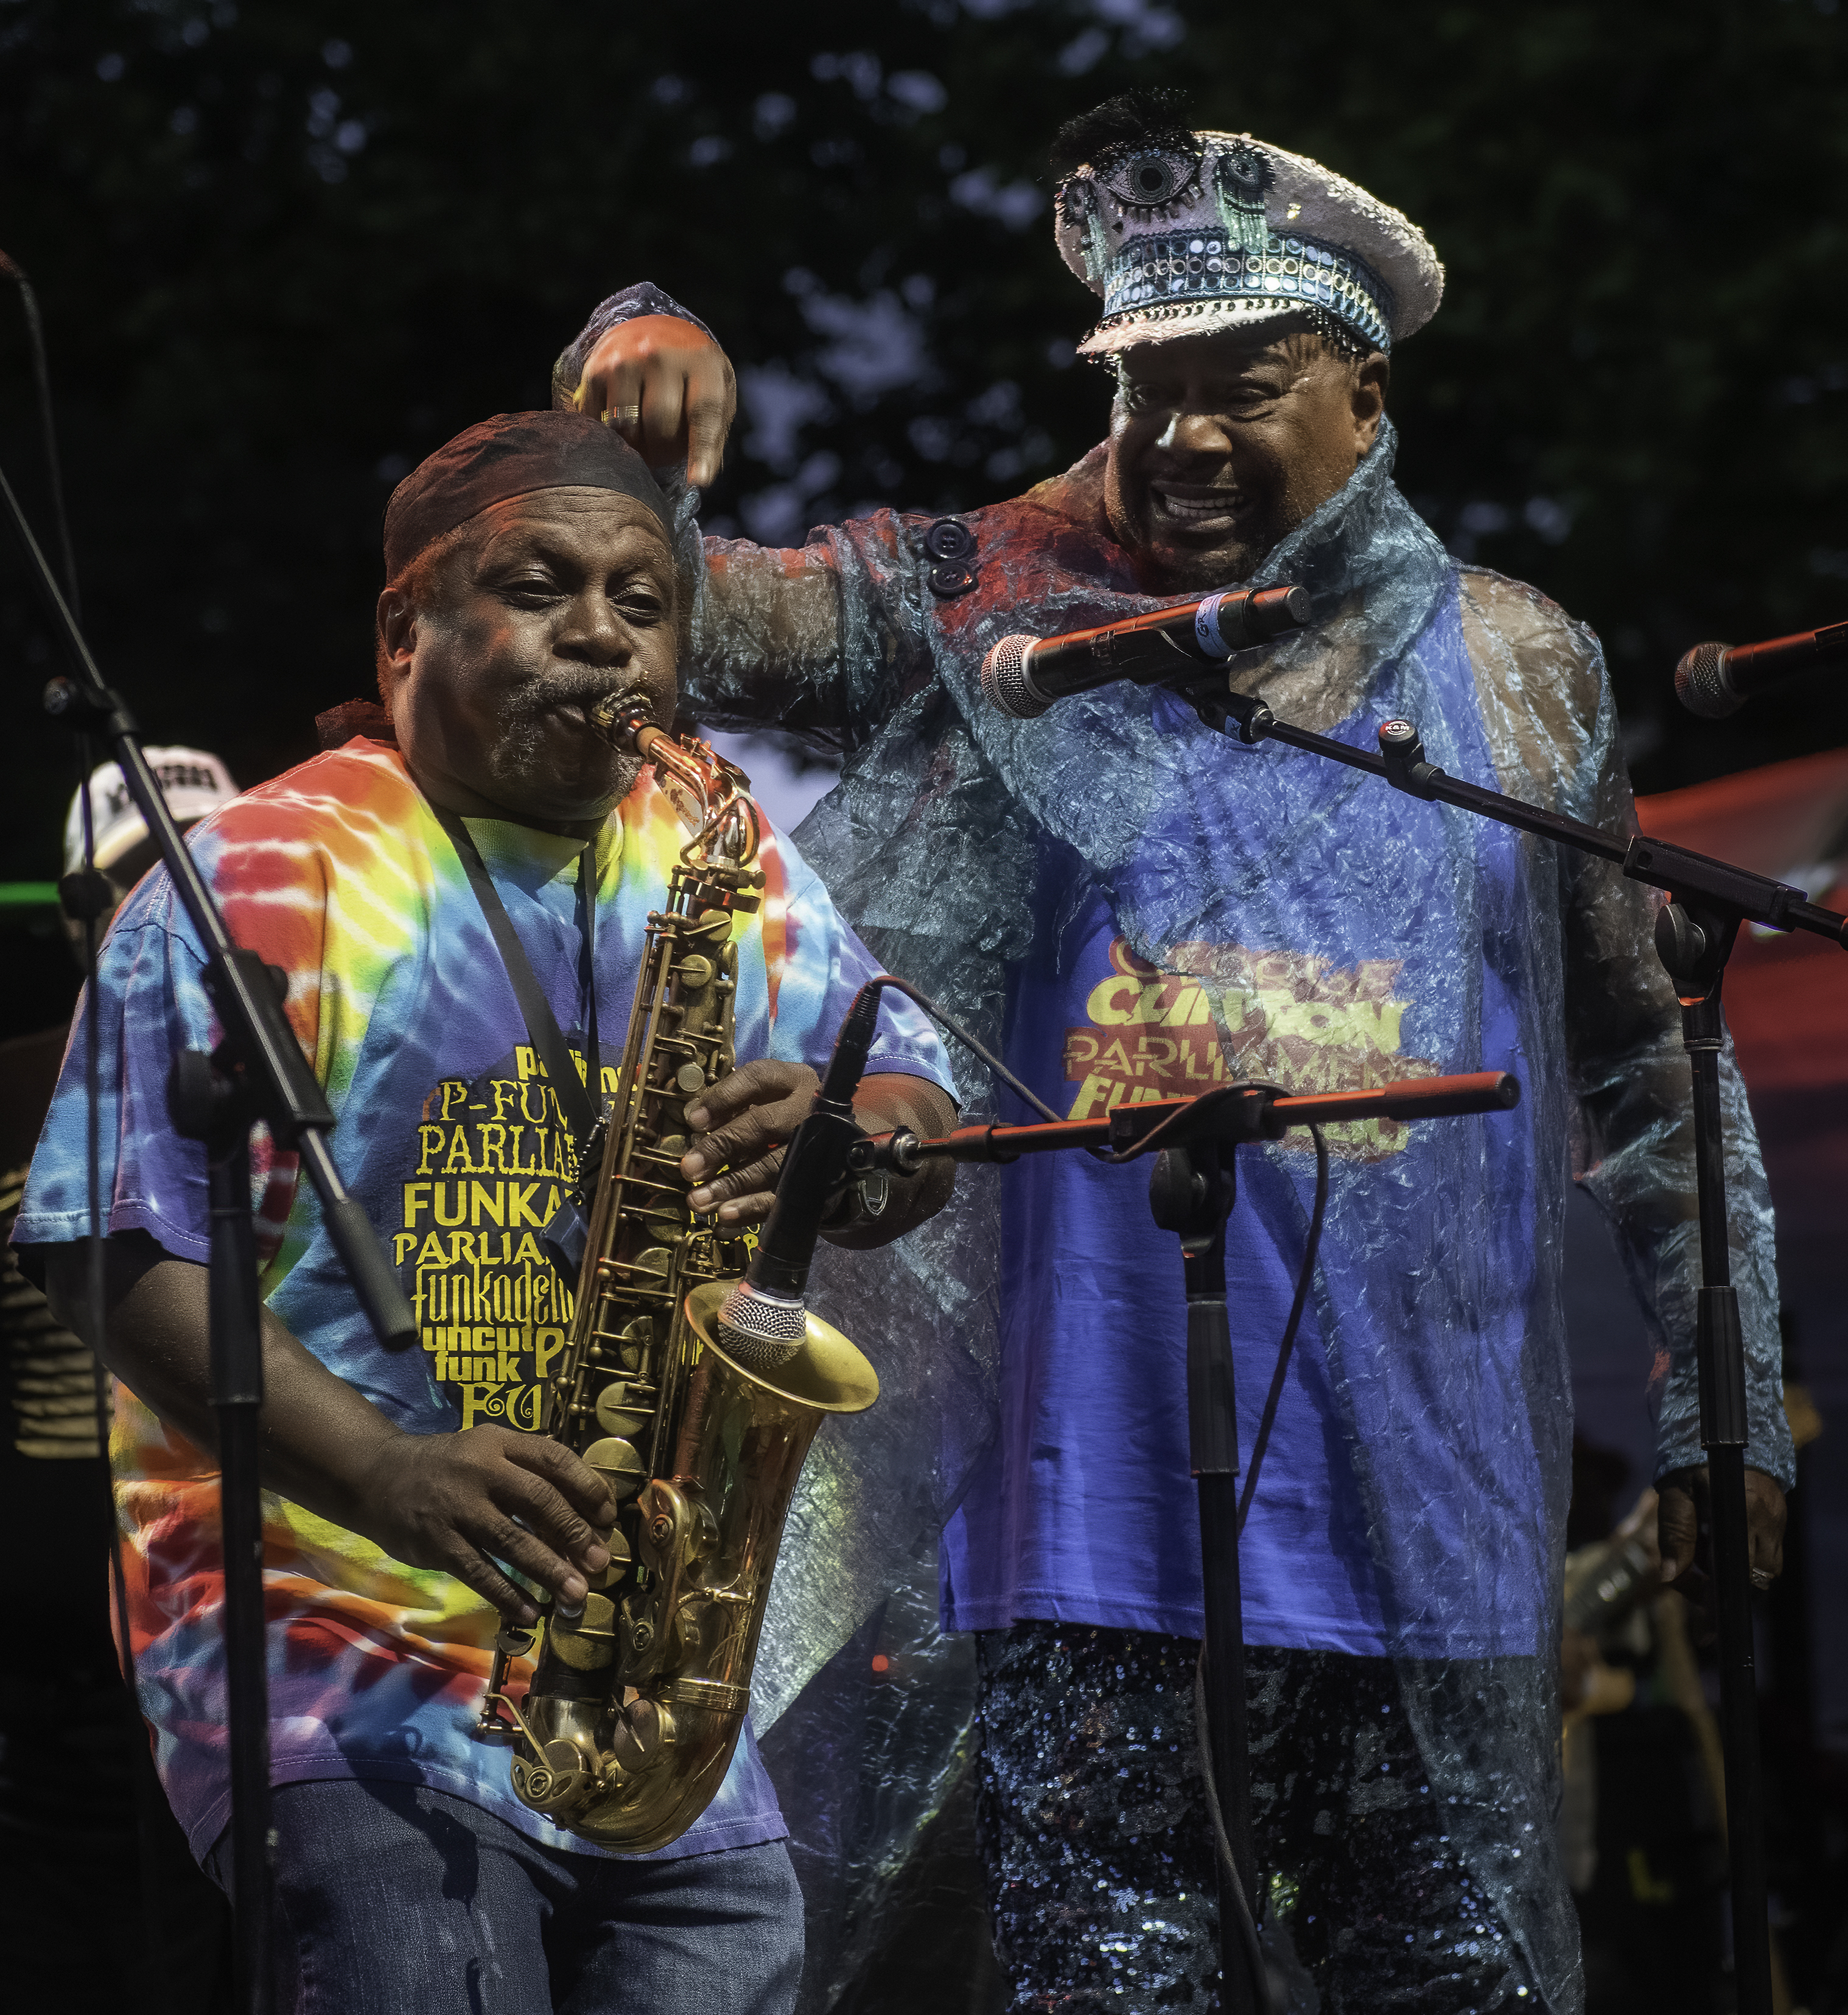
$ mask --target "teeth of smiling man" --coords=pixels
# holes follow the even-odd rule
[[[1169,515],[1182,519],[1201,520],[1229,517],[1235,510],[1235,499],[1231,492],[1213,497],[1183,497],[1159,490],[1156,494],[1163,510]]]

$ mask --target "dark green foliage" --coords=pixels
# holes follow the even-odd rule
[[[1679,715],[1667,684],[1676,655],[1704,635],[1745,639],[1848,615],[1848,236],[1843,201],[1848,114],[1842,20],[1809,0],[1581,4],[1134,7],[1129,0],[709,8],[478,0],[358,6],[346,0],[34,0],[0,6],[0,169],[5,245],[42,293],[93,641],[156,738],[204,741],[251,781],[308,752],[316,709],[368,688],[380,510],[397,473],[486,412],[544,402],[551,357],[610,287],[651,277],[709,318],[728,343],[752,393],[712,515],[782,537],[872,501],[943,508],[983,502],[1067,463],[1101,433],[1110,379],[1070,358],[1090,304],[1050,244],[1047,152],[1060,122],[1131,85],[1180,85],[1202,121],[1248,128],[1349,174],[1423,224],[1450,268],[1444,308],[1401,355],[1394,389],[1404,487],[1457,548],[1540,584],[1606,636],[1642,783],[1656,787],[1848,738],[1848,684],[1818,681],[1715,729]],[[0,572],[0,641],[16,668],[4,873],[46,875],[69,779],[66,752],[32,714],[31,688],[50,666],[14,565]],[[41,493],[16,317],[0,331],[0,458],[36,502]]]

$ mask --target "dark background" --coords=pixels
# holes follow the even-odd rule
[[[1402,486],[1455,548],[1541,585],[1606,639],[1639,789],[1656,790],[1848,738],[1848,688],[1796,684],[1720,727],[1682,715],[1669,689],[1675,657],[1699,638],[1750,639],[1848,615],[1847,26],[1830,0],[1494,5],[1320,0],[1273,9],[1136,0],[902,0],[785,7],[276,0],[0,0],[0,240],[42,294],[92,641],[154,737],[215,747],[248,784],[310,752],[317,709],[368,688],[381,508],[397,476],[456,429],[491,411],[546,402],[550,361],[605,292],[651,277],[712,321],[739,365],[746,393],[737,438],[710,511],[769,538],[877,501],[945,509],[984,503],[1068,464],[1100,435],[1109,381],[1070,355],[1092,304],[1051,247],[1044,149],[1057,120],[1129,82],[1183,85],[1200,122],[1249,128],[1351,175],[1423,224],[1449,268],[1444,307],[1394,361]],[[0,832],[0,879],[49,877],[70,773],[66,748],[31,705],[48,649],[16,566],[0,561],[0,640],[17,696]],[[0,303],[0,456],[23,490],[42,494],[16,314]]]
[[[1692,720],[1672,700],[1673,663],[1694,641],[1766,637],[1848,616],[1848,27],[1833,0],[1634,0],[1613,5],[1308,0],[1261,10],[1217,0],[813,0],[805,7],[318,0],[0,0],[0,244],[37,282],[47,325],[85,616],[99,656],[155,739],[214,748],[247,785],[311,752],[316,711],[370,689],[380,514],[392,485],[424,454],[487,412],[546,403],[550,362],[604,293],[648,277],[710,321],[739,366],[744,405],[708,525],[776,541],[873,503],[953,510],[988,502],[1068,465],[1102,433],[1109,381],[1072,357],[1093,305],[1051,246],[1045,148],[1059,120],[1135,81],[1182,85],[1199,123],[1248,129],[1347,174],[1423,225],[1449,269],[1441,313],[1394,361],[1401,486],[1456,551],[1540,584],[1604,638],[1638,788],[1655,792],[1848,741],[1848,682],[1797,681],[1722,725]],[[0,881],[55,877],[72,758],[36,701],[54,663],[16,561],[0,551],[0,645],[11,702],[0,812]],[[51,919],[0,927],[0,1036],[44,1025],[68,1011],[76,975]],[[0,460],[42,521],[45,485],[16,304],[0,300]]]

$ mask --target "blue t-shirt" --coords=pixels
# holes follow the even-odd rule
[[[1042,841],[1032,950],[1010,968],[1007,1061],[1062,1113],[1093,1117],[1118,1101],[1198,1091],[1227,1073],[1312,1093],[1483,1069],[1513,1070],[1528,1093],[1516,1111],[1466,1119],[1329,1127],[1331,1193],[1315,1284],[1240,1551],[1246,1631],[1254,1643],[1445,1659],[1540,1652],[1551,1586],[1534,1423],[1564,1412],[1526,1349],[1536,1271],[1536,1115],[1557,1090],[1531,1083],[1535,961],[1554,955],[1522,933],[1523,842],[1505,829],[1391,791],[1329,763],[1225,741],[1198,777],[1155,802],[1116,886],[1142,900],[1191,848],[1210,849],[1216,876],[1199,897],[1200,937],[1172,946],[1158,972],[1133,955],[1104,888],[1063,842]],[[1066,1152],[1028,1157],[1004,1170],[999,1433],[946,1532],[942,1563],[946,1622],[978,1629],[1035,1618],[1198,1636],[1202,1628],[1197,1504],[1186,1440],[1184,1295],[1178,1240],[1153,1227],[1143,1164],[1111,1169]],[[1240,1148],[1226,1259],[1242,1455],[1248,1461],[1308,1234],[1315,1164],[1309,1135],[1294,1130],[1279,1144]],[[1395,677],[1428,681],[1444,703],[1416,707],[1436,760],[1459,775],[1493,781],[1453,594],[1444,600]],[[1363,1507],[1385,1485],[1410,1514],[1393,1575],[1383,1571]],[[1364,747],[1390,699],[1376,694],[1335,734]],[[1157,695],[1155,717],[1179,733],[1189,717],[1181,702]]]
[[[1110,1168],[1079,1152],[1023,1157],[1003,1182],[1001,1435],[945,1535],[942,1608],[951,1628],[992,1629],[1027,1617],[1197,1636],[1202,1629],[1200,1556],[1186,1413],[1186,1307],[1179,1240],[1155,1227],[1148,1207],[1148,1162]],[[1062,848],[1046,842],[1037,905],[1038,957],[1015,970],[1007,1027],[1007,1061],[1042,1097],[1069,1119],[1095,1118],[1125,1101],[1196,1094],[1228,1078],[1206,996],[1197,981],[1149,968],[1119,936],[1107,899]],[[1381,1619],[1375,1574],[1312,1304],[1306,1308],[1240,1553],[1245,1632],[1251,1642],[1357,1652],[1378,1649]],[[1235,1210],[1226,1247],[1227,1298],[1233,1337],[1241,1458],[1247,1466],[1301,1260],[1301,1237],[1248,1210]]]

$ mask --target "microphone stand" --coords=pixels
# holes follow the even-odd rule
[[[1098,1120],[970,1127],[923,1141],[907,1131],[859,1140],[847,1150],[851,1174],[885,1169],[910,1175],[928,1158],[1007,1164],[1026,1154],[1074,1148],[1112,1149],[1123,1162],[1153,1152],[1150,1204],[1157,1226],[1180,1237],[1187,1306],[1187,1399],[1191,1470],[1197,1481],[1202,1556],[1204,1621],[1203,1676],[1195,1704],[1206,1730],[1207,1794],[1218,1844],[1222,2005],[1241,2015],[1268,2015],[1272,2004],[1257,1927],[1259,1902],[1251,1822],[1238,1539],[1238,1433],[1225,1270],[1225,1228],[1236,1199],[1235,1150],[1241,1142],[1279,1139],[1289,1127],[1383,1117],[1408,1121],[1509,1109],[1519,1101],[1519,1083],[1509,1073],[1484,1072],[1400,1083],[1354,1092],[1291,1097],[1265,1084],[1221,1086],[1196,1097],[1120,1106]]]
[[[283,1011],[282,973],[235,943],[180,834],[143,750],[136,722],[120,695],[107,686],[3,471],[0,494],[73,675],[52,680],[44,696],[46,709],[77,732],[107,742],[207,956],[204,982],[224,1034],[217,1050],[177,1054],[168,1087],[169,1113],[178,1133],[205,1144],[210,1176],[210,1395],[220,1442],[237,2003],[252,2015],[270,2015],[273,1999],[267,1687],[260,1483],[262,1358],[248,1153],[249,1126],[262,1119],[278,1148],[293,1149],[318,1196],[328,1234],[374,1331],[387,1349],[415,1342],[416,1322],[361,1205],[347,1194],[325,1137],[336,1121]]]
[[[1744,1350],[1736,1293],[1731,1280],[1719,1072],[1724,1025],[1720,997],[1725,967],[1742,921],[1812,932],[1848,947],[1848,918],[1809,903],[1802,891],[1721,860],[1642,835],[1619,835],[1450,775],[1427,761],[1416,724],[1399,719],[1381,724],[1376,754],[1279,720],[1261,701],[1225,690],[1223,677],[1193,675],[1171,682],[1208,726],[1253,745],[1268,738],[1376,775],[1408,795],[1459,808],[1615,864],[1627,877],[1670,895],[1654,925],[1656,952],[1678,989],[1685,1047],[1690,1059],[1703,1280],[1699,1296],[1696,1343],[1700,1435],[1708,1460],[1711,1543],[1717,1607],[1725,1785],[1738,2015],[1772,2015],[1763,1783],[1757,1715],[1744,1455],[1747,1431]]]

